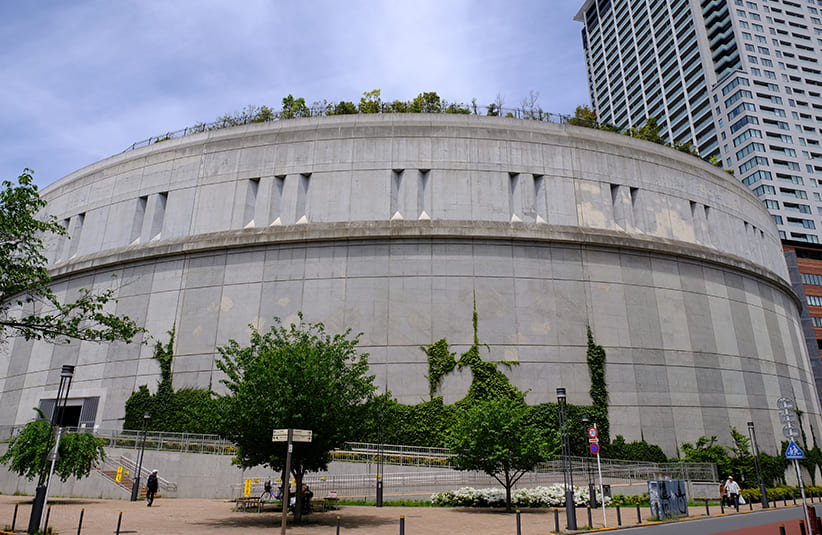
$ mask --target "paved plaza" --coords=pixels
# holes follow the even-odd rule
[[[144,501],[104,500],[73,498],[57,498],[50,501],[51,508],[49,524],[59,535],[75,534],[83,510],[82,535],[110,535],[116,531],[121,512],[120,534],[193,535],[270,532],[280,527],[280,513],[274,505],[268,505],[262,513],[234,511],[234,503],[224,500],[188,499],[158,499],[150,509]],[[339,515],[341,534],[373,535],[399,534],[401,515],[405,518],[406,535],[446,533],[452,535],[510,535],[516,533],[517,516],[498,509],[481,509],[389,506],[381,508],[362,506],[341,506],[338,510],[312,513],[301,526],[289,527],[288,532],[294,535],[335,534]],[[32,497],[0,495],[0,526],[11,527],[15,504],[19,504],[15,529],[21,531],[27,527]],[[554,509],[529,509],[521,511],[521,535],[545,535],[555,530]],[[621,509],[622,526],[636,525],[636,508]],[[593,528],[603,527],[602,509],[592,511]],[[617,526],[617,510],[610,507],[607,511],[608,527]],[[587,510],[578,509],[578,527],[588,525]],[[691,507],[691,514],[695,517],[705,516],[705,507]],[[564,530],[566,524],[563,510],[559,510],[560,527]],[[650,514],[648,508],[642,508],[641,515],[646,522]],[[719,506],[711,508],[711,516],[720,515]],[[651,534],[654,528],[642,531]]]

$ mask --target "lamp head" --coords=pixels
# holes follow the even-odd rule
[[[152,417],[151,416],[150,412],[145,412],[144,415],[144,420],[148,420]]]
[[[63,365],[61,371],[61,375],[60,373],[61,378],[70,378],[72,377],[74,372],[75,366],[71,365]]]
[[[566,399],[566,389],[561,387],[556,389],[556,392],[558,400],[562,401]]]

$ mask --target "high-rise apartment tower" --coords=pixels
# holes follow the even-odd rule
[[[575,19],[585,24],[582,32],[591,101],[599,120],[623,128],[643,125],[649,116],[658,119],[664,137],[675,143],[692,142],[703,158],[715,156],[756,194],[772,214],[783,240],[819,243],[822,236],[822,42],[822,0],[586,0]]]

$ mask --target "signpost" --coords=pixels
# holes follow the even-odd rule
[[[589,445],[592,454],[596,455],[600,490],[602,502],[603,526],[607,528],[607,524],[606,511],[604,501],[604,497],[605,499],[600,459],[599,453],[598,436],[598,431],[595,423],[588,429]]]
[[[272,442],[287,442],[287,450],[285,470],[285,477],[283,481],[282,506],[281,535],[286,535],[288,506],[289,502],[291,458],[293,450],[293,442],[311,442],[313,437],[313,432],[310,430],[290,429],[274,429],[272,436]],[[295,490],[299,492],[300,488]]]
[[[808,511],[804,487],[799,468],[798,460],[805,458],[804,454],[794,441],[794,438],[798,438],[801,433],[797,426],[798,421],[795,412],[795,405],[792,398],[782,397],[777,400],[777,406],[780,410],[780,421],[784,424],[783,431],[783,435],[790,440],[790,442],[785,454],[786,459],[793,461],[801,494],[806,526],[811,526]]]

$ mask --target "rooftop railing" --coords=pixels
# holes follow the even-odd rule
[[[329,113],[328,107],[308,107],[296,117],[283,117],[279,113],[265,120],[260,120],[252,116],[227,118],[208,123],[201,123],[175,131],[171,131],[134,143],[123,151],[124,152],[151,145],[156,143],[199,133],[255,123],[265,123],[296,118],[344,115],[337,113]],[[396,112],[388,111],[391,103],[384,103],[382,113],[420,113],[457,114],[520,119],[554,123],[559,124],[567,124],[571,116],[562,114],[548,113],[538,108],[494,108],[472,104],[461,108],[459,112],[445,110],[434,112]],[[371,113],[358,113],[346,114],[349,115],[370,115]]]

